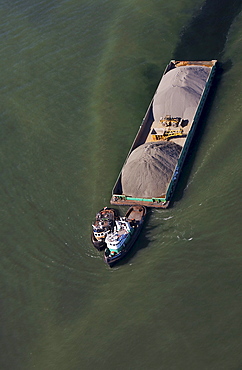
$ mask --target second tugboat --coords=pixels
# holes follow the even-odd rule
[[[124,217],[121,217],[115,221],[115,224],[113,232],[109,233],[106,237],[105,241],[107,246],[104,253],[104,261],[111,267],[128,253],[131,248],[136,240],[141,230],[144,220],[146,213],[146,207],[137,205],[129,208],[129,209]]]
[[[104,249],[106,245],[105,239],[108,234],[109,233],[113,231],[115,223],[115,221],[118,215],[117,216],[117,211],[114,209],[105,207],[96,214],[95,222],[92,226],[92,232],[91,239],[94,246],[94,247],[100,251]]]

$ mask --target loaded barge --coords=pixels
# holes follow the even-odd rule
[[[215,71],[217,60],[205,61],[178,61],[172,60],[166,67],[154,96],[149,106],[117,180],[112,191],[111,204],[122,205],[132,205],[137,204],[150,207],[163,208],[168,207],[177,182],[194,133],[210,88]]]

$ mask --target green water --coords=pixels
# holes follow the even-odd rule
[[[1,136],[0,155],[1,181],[1,258],[0,262],[1,282],[1,346],[0,369],[76,370],[103,369],[108,370],[139,369],[166,370],[238,370],[242,368],[241,341],[242,278],[241,271],[242,167],[241,163],[242,121],[241,100],[242,34],[241,1],[159,0],[144,1],[124,0],[119,2],[72,0],[48,1],[12,0],[0,3],[1,71]],[[218,59],[220,67],[170,208],[166,210],[151,210],[141,235],[130,255],[124,262],[112,269],[104,265],[101,254],[94,249],[90,240],[91,224],[97,210],[109,204],[112,188],[165,67],[173,59]]]

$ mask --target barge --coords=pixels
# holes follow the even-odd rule
[[[179,61],[171,60],[164,72],[146,113],[112,191],[111,204],[116,205],[133,205],[137,204],[150,207],[163,208],[168,207],[176,185],[205,102],[210,89],[215,72],[217,60],[205,61]]]

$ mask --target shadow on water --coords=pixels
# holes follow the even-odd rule
[[[219,0],[207,0],[200,11],[184,29],[181,35],[180,41],[178,44],[174,53],[174,58],[178,60],[180,59],[185,60],[198,60],[221,59],[229,30],[232,23],[235,18],[240,12],[242,8],[242,4],[241,0],[227,0],[223,1]]]
[[[179,201],[182,197],[195,161],[196,156],[201,139],[206,128],[207,118],[214,101],[215,95],[220,83],[223,73],[227,72],[232,66],[232,61],[228,60],[223,63],[219,62],[222,58],[223,52],[230,27],[234,19],[242,9],[242,4],[241,0],[227,1],[222,2],[219,0],[207,0],[199,13],[194,17],[189,25],[182,32],[180,41],[175,51],[174,56],[175,60],[201,60],[218,59],[218,65],[215,77],[200,119],[204,124],[198,125],[185,162],[183,170],[173,197],[170,204],[171,207],[175,201]]]

